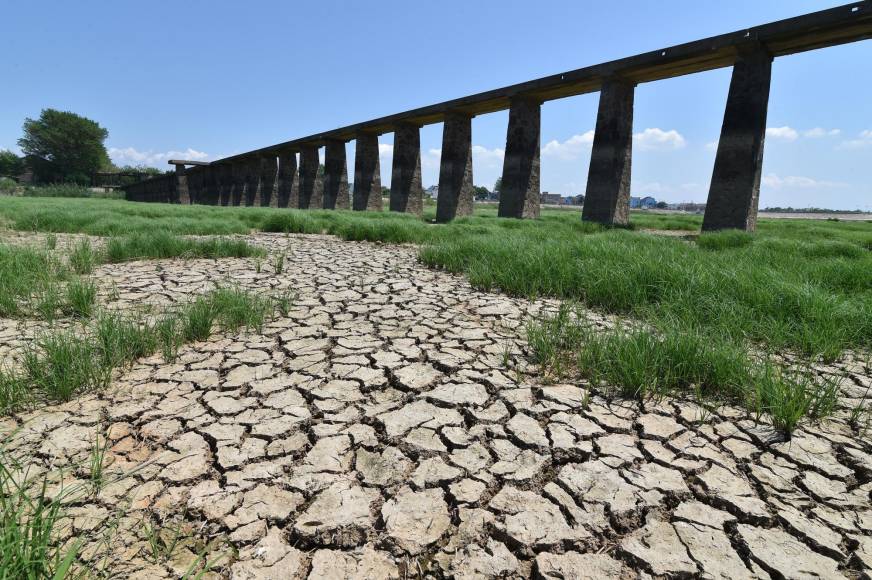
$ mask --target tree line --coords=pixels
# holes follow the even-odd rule
[[[42,110],[38,119],[25,118],[22,129],[23,135],[17,142],[22,152],[21,156],[10,150],[0,150],[0,176],[17,178],[30,169],[34,183],[73,183],[85,185],[90,183],[92,175],[97,172],[132,172],[152,174],[162,174],[161,170],[149,167],[117,166],[111,162],[104,142],[109,136],[108,130],[95,121],[69,111],[61,111],[49,108]]]

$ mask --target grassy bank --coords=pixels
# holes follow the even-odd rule
[[[495,206],[478,207],[475,215],[442,225],[431,224],[434,208],[428,207],[423,220],[397,214],[142,204],[105,200],[18,199],[0,199],[0,218],[16,229],[113,235],[122,232],[162,231],[179,234],[228,234],[254,231],[334,234],[344,239],[421,244],[420,259],[427,265],[467,275],[473,286],[530,298],[552,296],[645,322],[651,332],[685,346],[692,343],[722,345],[736,355],[745,385],[775,376],[757,367],[749,352],[791,351],[811,360],[833,360],[847,349],[872,349],[872,222],[761,219],[757,233],[727,232],[699,235],[701,216],[633,213],[633,229],[608,229],[581,221],[577,211],[544,209],[541,220],[497,219]],[[707,389],[748,400],[723,374],[711,375]],[[632,390],[641,379],[622,378],[614,368],[609,377]],[[633,368],[631,349],[617,349],[624,354],[616,364],[628,370]],[[687,359],[701,373],[711,361],[692,356]],[[587,369],[601,368],[594,359],[578,359]],[[640,230],[669,230],[673,236],[653,235]],[[674,385],[687,390],[693,381],[681,380]],[[654,373],[671,372],[660,365]]]
[[[106,388],[110,382],[114,371],[140,358],[161,352],[165,360],[173,361],[182,344],[207,339],[214,330],[233,332],[241,328],[261,329],[265,321],[277,311],[287,311],[290,297],[263,297],[233,288],[218,288],[186,304],[157,315],[102,313],[80,331],[53,331],[45,333],[24,349],[20,368],[0,368],[0,413],[9,413],[42,402],[63,402],[83,393]]]
[[[55,237],[49,236],[44,247],[7,245],[0,242],[0,317],[24,317],[51,320],[59,316],[90,317],[98,294],[96,284],[81,277],[90,274],[96,265],[107,262],[112,263],[145,259],[189,258],[262,257],[266,252],[241,240],[218,237],[201,239],[186,238],[160,230],[109,238],[103,248],[95,248],[88,239],[79,240],[64,252],[57,249]]]

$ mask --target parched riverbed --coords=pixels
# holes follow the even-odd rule
[[[429,269],[416,262],[416,248],[341,241],[333,237],[256,234],[245,239],[274,253],[288,252],[282,274],[275,274],[268,258],[145,261],[101,266],[94,272],[102,307],[123,309],[184,302],[219,285],[234,285],[265,294],[290,289],[298,295],[288,315],[269,322],[261,332],[219,336],[183,347],[176,362],[166,363],[160,355],[140,361],[115,379],[111,390],[0,421],[8,452],[27,459],[31,474],[54,473],[66,489],[84,488],[96,436],[107,436],[105,487],[94,493],[72,492],[66,537],[86,540],[82,559],[121,578],[174,578],[210,562],[208,577],[257,578],[546,577],[851,578],[872,576],[872,443],[847,425],[845,411],[821,424],[803,425],[787,443],[738,407],[706,410],[689,401],[608,401],[584,384],[546,384],[525,358],[524,323],[557,303],[533,302],[473,290],[464,278]],[[0,319],[0,354],[8,359],[44,325]],[[872,369],[850,360],[820,371],[846,374],[846,397],[857,400],[872,383]],[[153,547],[155,529],[178,531],[180,541],[159,558]]]

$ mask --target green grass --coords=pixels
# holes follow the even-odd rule
[[[20,369],[0,368],[0,412],[6,413],[30,406],[40,401],[57,402],[69,401],[77,395],[106,388],[115,370],[160,350],[168,360],[173,359],[181,345],[188,342],[207,339],[213,331],[234,332],[242,328],[261,329],[265,321],[273,315],[287,297],[274,298],[251,294],[238,288],[218,288],[158,317],[131,316],[115,313],[102,313],[91,326],[82,333],[67,331],[47,332],[24,349]]]
[[[164,259],[180,257],[189,258],[211,258],[264,256],[263,250],[253,247],[242,240],[218,238],[198,239],[186,238],[159,230],[154,232],[144,233],[134,233],[130,235],[110,238],[106,246],[106,260],[111,263],[145,259]]]
[[[764,355],[752,355],[743,347],[726,338],[689,331],[681,327],[668,327],[655,331],[640,325],[598,328],[586,319],[583,311],[564,304],[557,313],[526,325],[527,336],[533,358],[549,379],[558,380],[578,376],[605,390],[615,389],[624,397],[643,399],[692,392],[701,400],[738,402],[761,416],[768,417],[773,426],[789,436],[802,418],[819,419],[830,415],[835,410],[838,397],[838,381],[817,378],[811,370],[785,370]]]
[[[48,474],[38,477],[28,476],[26,468],[16,459],[11,457],[4,448],[0,447],[0,578],[36,580],[66,578],[78,554],[81,545],[75,540],[66,549],[56,546],[56,536],[61,526],[70,526],[64,503],[66,499],[63,494],[48,494]]]
[[[96,250],[87,238],[75,242],[67,252],[65,261],[56,248],[56,239],[52,236],[44,248],[29,246],[16,246],[0,243],[0,317],[32,317],[52,321],[61,314],[85,318],[90,317],[96,305],[97,289],[95,284],[80,278],[92,273],[97,264],[145,259],[186,258],[258,257],[266,255],[262,249],[250,245],[243,240],[219,238],[191,239],[159,230],[146,233],[137,233],[109,238],[103,250]]]
[[[71,273],[64,263],[49,252],[33,248],[7,245],[0,243],[0,317],[13,317],[35,311],[45,318],[51,320],[62,306],[61,284],[71,278]]]
[[[846,350],[869,350],[872,340],[872,222],[760,219],[757,233],[729,232],[699,234],[702,216],[633,212],[631,228],[611,229],[580,221],[579,211],[544,209],[540,220],[498,219],[495,206],[478,207],[475,215],[439,225],[431,223],[435,208],[426,206],[424,219],[385,212],[306,211],[131,203],[109,200],[4,198],[0,200],[0,217],[16,229],[108,235],[153,233],[222,235],[254,231],[333,234],[347,240],[419,244],[419,257],[425,265],[467,275],[474,287],[530,298],[552,296],[643,323],[662,340],[627,331],[605,346],[617,351],[610,369],[601,359],[581,360],[586,367],[603,372],[632,392],[657,372],[658,382],[677,390],[700,389],[753,402],[756,408],[802,409],[806,417],[814,414],[815,403],[794,395],[801,377],[778,375],[754,398],[747,394],[749,379],[759,372],[748,352],[791,351],[809,360],[835,360]],[[191,336],[202,336],[210,313],[204,309],[182,325]],[[672,230],[686,235],[660,236],[632,230]],[[789,428],[793,413],[785,412],[779,420],[768,410],[767,414]],[[647,371],[634,357],[653,357]],[[278,272],[284,265],[274,261],[271,268]]]

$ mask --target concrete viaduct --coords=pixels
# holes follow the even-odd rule
[[[535,218],[540,214],[540,107],[545,101],[598,91],[600,95],[582,219],[620,226],[628,222],[630,188],[634,91],[637,84],[731,66],[732,74],[702,229],[707,230],[730,228],[755,230],[772,64],[776,57],[872,38],[872,0],[863,1],[525,82],[281,143],[208,163],[172,160],[177,172],[125,187],[128,200],[139,201],[325,209],[382,210],[378,141],[379,134],[394,132],[394,147],[389,210],[421,215],[423,202],[419,129],[426,124],[444,123],[436,221],[445,222],[473,212],[471,119],[477,115],[508,109],[509,115],[499,208],[500,217]],[[356,139],[353,191],[349,199],[345,143]],[[325,147],[324,175],[319,175],[319,147]]]

